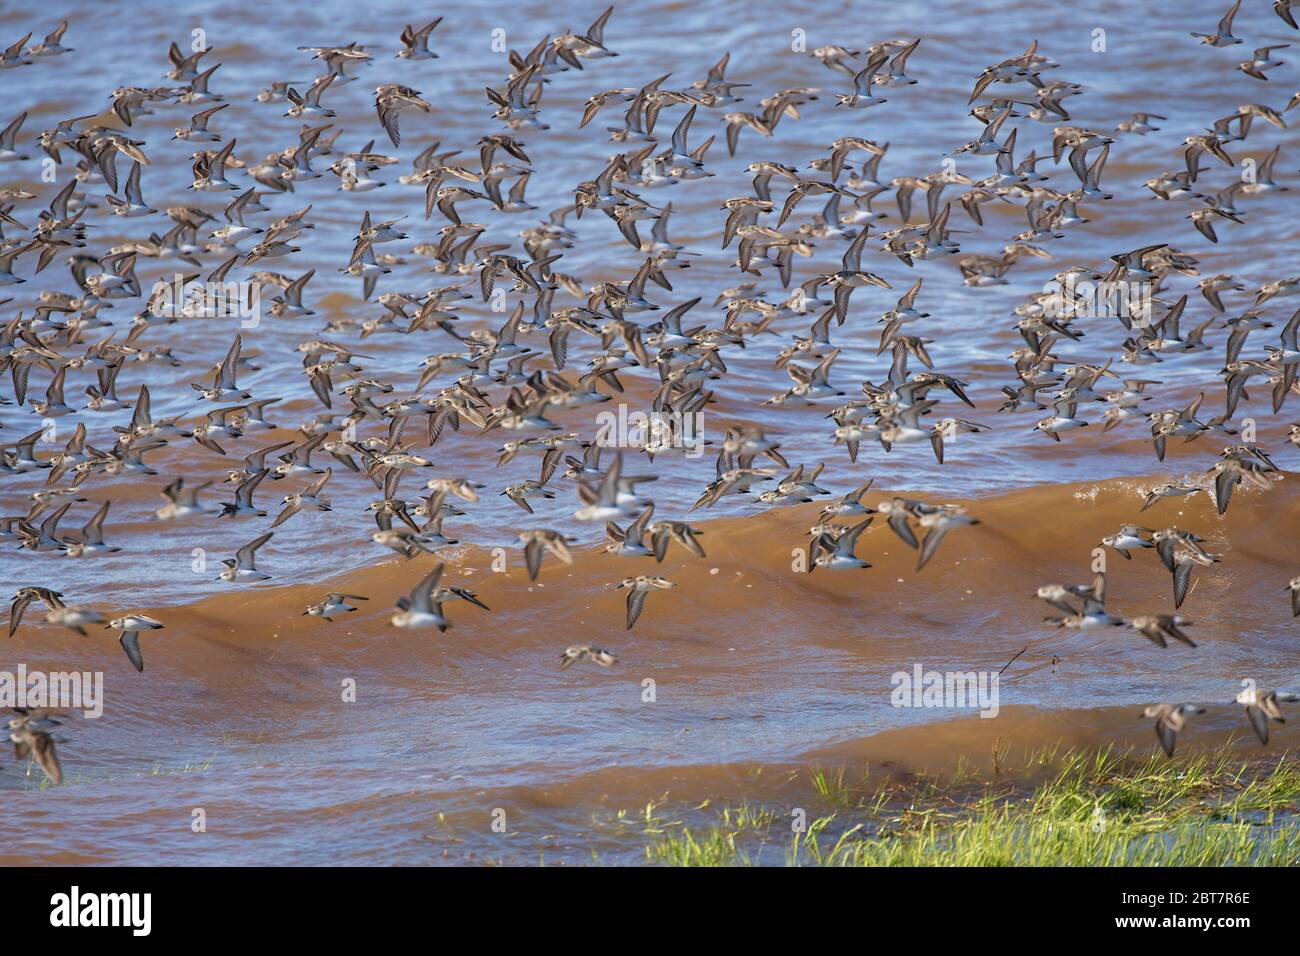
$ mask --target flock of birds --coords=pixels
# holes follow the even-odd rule
[[[604,40],[612,6],[581,33],[567,30],[509,58],[510,76],[485,94],[497,128],[478,139],[476,156],[432,142],[396,181],[419,195],[430,239],[410,247],[446,284],[419,293],[386,288],[407,258],[385,251],[409,239],[403,219],[376,221],[359,201],[354,252],[339,268],[382,313],[318,323],[309,302],[315,269],[294,269],[314,227],[311,204],[287,214],[277,206],[333,174],[341,191],[360,194],[382,187],[406,131],[433,129],[433,107],[416,88],[388,81],[373,89],[378,131],[336,125],[330,97],[375,60],[362,44],[298,48],[321,72],[309,83],[277,82],[257,94],[254,109],[280,108],[303,124],[296,141],[260,160],[236,154],[234,99],[221,91],[213,49],[169,50],[168,86],[113,89],[111,113],[70,116],[32,138],[23,112],[0,133],[0,171],[43,150],[61,173],[47,198],[17,186],[0,189],[0,284],[15,290],[57,261],[68,264],[76,290],[23,295],[0,335],[0,368],[13,382],[4,428],[28,433],[0,443],[0,476],[15,485],[43,476],[24,514],[0,518],[0,539],[49,558],[48,579],[57,584],[60,560],[114,554],[105,529],[111,500],[91,487],[158,474],[146,457],[169,443],[195,442],[214,457],[268,429],[280,397],[254,396],[240,381],[253,364],[236,333],[223,358],[193,388],[203,415],[155,417],[148,383],[119,394],[147,366],[180,367],[172,346],[189,323],[239,317],[245,294],[269,297],[271,319],[301,329],[302,376],[322,409],[296,435],[240,450],[224,476],[234,495],[214,511],[201,497],[215,483],[174,476],[163,487],[159,521],[267,519],[263,483],[289,479],[277,516],[224,562],[218,579],[238,585],[269,579],[256,557],[278,528],[302,512],[329,512],[332,480],[374,483],[372,541],[431,568],[390,617],[395,628],[445,631],[455,601],[487,607],[472,590],[443,582],[444,524],[488,486],[453,474],[434,449],[447,428],[508,433],[497,463],[536,456],[539,476],[500,491],[528,514],[567,480],[579,497],[574,519],[604,527],[607,552],[661,563],[673,545],[702,558],[701,531],[682,516],[664,519],[641,487],[658,476],[630,465],[632,454],[651,464],[684,454],[683,421],[714,404],[731,356],[765,334],[789,339],[774,363],[790,382],[765,403],[776,408],[832,401],[826,438],[856,463],[862,443],[929,443],[940,465],[953,437],[990,426],[938,411],[942,398],[974,409],[965,381],[937,369],[920,333],[922,277],[880,315],[877,355],[889,355],[888,375],[848,398],[831,381],[846,324],[860,329],[864,291],[892,286],[863,265],[869,250],[907,264],[951,259],[972,289],[1002,284],[1024,261],[1053,259],[1046,246],[1087,223],[1086,210],[1112,199],[1102,183],[1112,146],[1156,130],[1162,115],[1140,111],[1108,131],[1073,126],[1065,103],[1085,87],[1052,76],[1059,65],[1031,46],[981,72],[969,100],[980,135],[952,151],[966,164],[989,163],[985,178],[965,176],[951,163],[924,175],[883,176],[889,146],[849,132],[800,165],[752,161],[752,190],[724,201],[718,239],[742,277],[712,303],[718,319],[687,318],[702,300],[674,301],[672,284],[699,254],[668,238],[673,205],[645,195],[706,178],[715,135],[698,136],[715,115],[734,157],[749,136],[771,137],[824,95],[812,87],[760,92],[727,78],[729,53],[689,86],[668,86],[672,74],[591,95],[579,119],[544,112],[543,95],[554,78],[618,55]],[[1191,293],[1173,286],[1199,273],[1195,256],[1165,243],[1118,251],[1103,269],[1071,266],[1016,309],[1017,348],[999,413],[1039,412],[1033,431],[1058,442],[1099,409],[1104,430],[1145,421],[1158,460],[1171,439],[1238,436],[1230,420],[1256,383],[1268,384],[1275,415],[1298,386],[1300,312],[1276,321],[1275,305],[1300,293],[1300,274],[1248,287],[1226,273],[1196,281],[1210,312],[1193,330],[1182,328]],[[870,568],[856,552],[862,533],[879,515],[926,567],[947,534],[979,524],[964,507],[895,496],[864,505],[870,480],[840,497],[818,484],[823,465],[789,464],[775,436],[739,424],[718,437],[716,472],[692,511],[740,494],[772,507],[832,497],[809,534],[809,571]],[[1145,182],[1153,197],[1193,205],[1186,218],[1206,241],[1288,187],[1273,181],[1280,148],[1220,190],[1203,177],[1265,123],[1282,129],[1300,93],[1276,108],[1251,102],[1186,137],[1178,166]],[[539,211],[525,196],[535,170],[526,140],[561,122],[583,126],[618,111],[609,138],[624,150],[572,188],[572,201],[538,215],[509,242],[487,241],[484,222]],[[918,83],[906,73],[922,39],[815,48],[846,130],[864,130],[863,114]],[[1086,585],[1040,587],[1063,629],[1126,626],[1158,645],[1195,645],[1178,613],[1119,617],[1107,612],[1105,574]],[[83,634],[94,625],[116,630],[131,667],[144,671],[140,637],[165,625],[139,612],[110,615],[34,583],[13,596],[10,637],[37,604],[47,623]],[[1222,414],[1203,416],[1204,392],[1184,407],[1162,407],[1140,369],[1210,348],[1211,329],[1227,329]],[[1230,443],[1198,482],[1155,486],[1141,509],[1204,492],[1225,512],[1237,484],[1264,489],[1281,476],[1267,449],[1254,441]],[[648,390],[658,426],[619,451],[549,417],[623,395],[625,378]],[[1132,523],[1102,542],[1122,556],[1153,549],[1172,576],[1175,612],[1189,592],[1193,571],[1219,562],[1195,532]],[[150,207],[148,175],[168,146],[146,140],[136,121],[162,110],[177,113],[173,138],[191,147],[193,204]],[[560,270],[583,215],[608,218],[608,238],[643,257],[634,274],[592,283]],[[1125,332],[1120,354],[1098,365],[1063,358],[1098,305],[1092,289],[1144,289],[1112,313]],[[1021,205],[1028,223],[995,255],[961,254],[950,215],[984,229],[986,208]],[[361,342],[382,334],[433,345],[413,391],[388,382]],[[8,726],[20,760],[31,754],[55,783],[61,778],[51,712],[18,709]],[[25,36],[0,53],[0,70],[37,78],[63,55],[66,20],[40,44]],[[517,536],[529,578],[536,582],[548,557],[571,564],[574,536],[533,526]],[[392,73],[413,77],[436,53],[437,20],[402,30]],[[676,586],[666,577],[640,572],[612,585],[627,592],[625,627],[633,628],[652,593]],[[1288,694],[1250,691],[1240,698],[1262,742]],[[1168,755],[1193,706],[1162,704],[1146,709]],[[508,302],[517,304],[500,326],[463,331],[464,302]],[[328,621],[355,611],[366,596],[331,592],[302,612]],[[842,243],[840,266],[794,283],[795,260]],[[78,421],[62,451],[43,451],[48,422],[30,431],[23,417]],[[1238,69],[1256,81],[1283,67],[1277,44],[1259,48]],[[135,271],[144,262],[177,263],[184,281],[147,287]],[[140,224],[134,239],[107,248],[95,238],[102,221]],[[565,649],[560,663],[616,664],[611,652],[588,644]],[[1050,125],[1050,160],[1017,144],[1037,124]],[[1230,47],[1238,0],[1203,44]],[[131,409],[129,423],[91,432],[96,415]],[[892,195],[899,225],[881,231],[876,203]],[[95,510],[78,532],[61,525],[79,503]],[[1290,0],[1276,0],[1277,16],[1295,29]],[[1300,614],[1300,576],[1290,583],[1293,613]],[[1247,350],[1279,325],[1277,344]],[[411,475],[423,483],[414,498],[400,488]],[[592,358],[571,372],[576,343]],[[786,292],[772,299],[759,286],[773,280]],[[343,135],[367,142],[354,152],[338,143]]]

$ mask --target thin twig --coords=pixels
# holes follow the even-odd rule
[[[1006,665],[999,671],[997,676],[999,676],[1017,659],[1028,649],[1027,644],[1025,647],[1008,661]]]

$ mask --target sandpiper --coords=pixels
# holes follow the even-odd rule
[[[1177,741],[1177,735],[1185,728],[1187,715],[1205,714],[1205,708],[1188,704],[1172,705],[1167,703],[1147,706],[1139,716],[1156,721],[1154,727],[1157,738],[1167,757],[1172,759]]]
[[[133,613],[112,619],[105,627],[120,631],[120,644],[128,659],[138,672],[144,672],[144,662],[139,643],[139,635],[142,630],[162,629],[164,625],[152,617],[137,613]]]

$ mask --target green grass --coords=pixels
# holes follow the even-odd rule
[[[160,763],[156,763],[147,771],[142,772],[140,776],[169,776],[203,772],[211,768],[216,755],[212,754],[203,761],[198,763],[187,762],[183,766],[172,768],[165,767]]]
[[[650,860],[673,866],[722,866],[745,865],[750,862],[745,852],[737,844],[737,832],[716,826],[697,838],[690,830],[683,830],[681,835],[668,838],[648,848],[647,855]]]
[[[807,780],[806,826],[792,833],[790,809],[748,807],[721,811],[714,822],[692,829],[684,825],[664,827],[645,851],[650,862],[680,866],[730,866],[775,863],[830,866],[989,866],[1122,865],[1157,866],[1292,865],[1300,858],[1300,771],[1284,754],[1250,762],[1227,747],[1171,762],[1112,751],[1042,751],[1014,770],[999,766],[993,778],[981,780],[966,770],[945,781],[919,776],[875,786],[856,789],[845,784],[847,772],[812,771]]]

